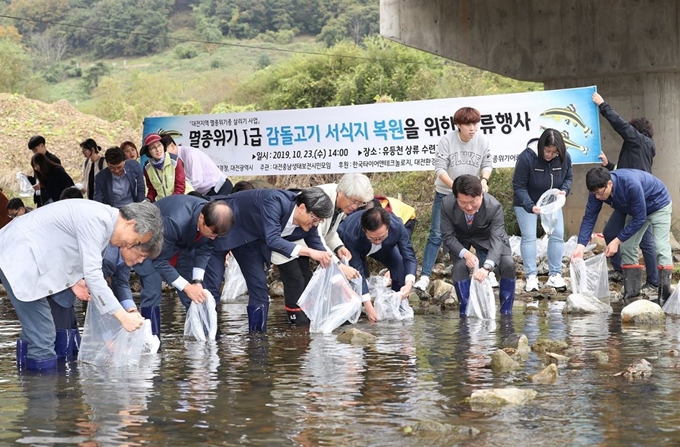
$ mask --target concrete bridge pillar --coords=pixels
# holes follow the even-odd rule
[[[626,120],[638,115],[647,117],[654,125],[657,150],[652,172],[668,186],[674,202],[674,232],[678,236],[680,212],[680,88],[680,3],[675,0],[611,0],[607,1],[569,0],[381,0],[381,34],[386,38],[466,64],[521,80],[544,82],[545,90],[597,85],[599,93]],[[595,165],[582,165],[576,168],[572,191],[565,209],[565,221],[569,235],[577,232],[586,202],[585,173]],[[616,161],[622,141],[605,120],[601,119],[603,149],[611,161]],[[597,228],[601,229],[606,216],[602,216]]]

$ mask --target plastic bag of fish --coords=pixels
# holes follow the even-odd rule
[[[368,282],[370,294],[375,298],[373,304],[377,314],[378,321],[393,320],[405,320],[414,318],[414,312],[407,299],[403,299],[400,293],[394,291],[387,287],[381,277],[371,277]]]
[[[566,196],[561,190],[554,188],[546,191],[542,194],[536,204],[540,209],[541,224],[546,234],[550,236],[556,228],[559,221],[562,208],[566,202]]]
[[[222,302],[236,299],[238,297],[247,293],[248,291],[244,276],[241,271],[239,264],[233,256],[230,256],[225,270],[224,279],[224,285],[222,290],[221,299]]]
[[[184,335],[185,339],[200,341],[215,340],[217,329],[217,323],[216,302],[210,291],[204,290],[206,298],[203,303],[199,303],[192,301],[187,312],[184,330]]]
[[[334,262],[328,268],[318,267],[297,303],[310,320],[310,333],[321,333],[328,334],[345,322],[356,323],[361,313],[362,300],[360,296],[346,278]]]
[[[142,355],[157,353],[161,341],[152,333],[150,320],[145,320],[141,329],[130,332],[124,329],[119,321],[110,313],[102,314],[93,300],[92,301],[88,303],[79,355],[79,361],[97,366],[114,367],[126,367],[139,365]]]
[[[496,306],[494,292],[488,277],[481,282],[475,280],[471,280],[470,290],[468,302],[466,309],[466,316],[481,319],[496,319]]]
[[[579,258],[572,261],[570,267],[571,288],[573,294],[589,293],[601,300],[608,302],[609,298],[609,285],[607,263],[604,253],[585,260]]]

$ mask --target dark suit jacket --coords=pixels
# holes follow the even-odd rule
[[[343,220],[338,229],[338,233],[345,246],[351,253],[350,265],[361,273],[363,280],[363,288],[364,294],[368,292],[366,280],[370,275],[366,259],[372,247],[372,243],[367,238],[361,225],[361,217],[365,211],[355,211]],[[408,231],[400,218],[390,213],[391,220],[387,238],[382,243],[382,248],[377,252],[387,256],[396,246],[403,259],[405,273],[415,275],[417,270],[417,261],[414,250],[411,244]]]
[[[487,259],[499,266],[501,255],[511,255],[511,250],[505,229],[503,207],[492,195],[486,193],[483,197],[482,205],[475,215],[472,225],[468,228],[464,212],[458,205],[454,195],[449,195],[443,198],[441,220],[441,232],[444,245],[451,252],[451,256],[457,258],[463,248],[468,249],[472,246],[487,253]]]
[[[125,160],[125,175],[130,185],[130,194],[134,202],[142,202],[145,197],[145,183],[142,169],[139,163],[134,160]],[[94,200],[113,206],[113,175],[107,167],[100,171],[95,177],[95,185]]]
[[[159,256],[153,260],[153,265],[158,273],[164,278],[166,282],[171,283],[178,279],[180,275],[170,263],[174,255],[180,251],[194,250],[194,268],[199,268],[205,270],[213,248],[213,241],[202,236],[197,242],[198,222],[199,216],[207,202],[205,199],[187,195],[172,195],[153,203],[160,209],[163,221],[163,247]]]
[[[281,238],[281,233],[289,219],[296,205],[297,193],[289,191],[276,189],[255,189],[238,192],[221,198],[231,207],[235,217],[234,224],[227,235],[218,239],[215,244],[215,250],[222,251],[227,251],[257,240],[261,241],[262,253],[268,263],[271,257],[271,250],[289,257],[296,246],[292,241],[304,239],[308,247],[317,250],[326,251],[315,226],[308,232],[298,226],[292,234]]]

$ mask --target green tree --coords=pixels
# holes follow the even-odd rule
[[[0,64],[0,91],[10,93],[23,93],[23,88],[25,81],[32,75],[32,62],[30,56],[20,44],[9,38],[2,38],[0,41],[0,54],[2,54],[2,64]]]
[[[366,0],[341,0],[335,9],[329,12],[334,15],[329,18],[327,22],[318,35],[317,40],[331,46],[345,39],[352,39],[356,44],[360,44],[364,37],[378,32],[379,16],[379,4],[375,2]]]
[[[16,21],[16,26],[22,34],[29,34],[35,32],[44,32],[49,26],[48,22],[56,21],[60,21],[68,14],[70,6],[68,0],[12,0],[9,8],[10,14],[29,20]]]

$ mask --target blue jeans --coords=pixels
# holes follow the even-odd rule
[[[521,244],[520,248],[526,276],[537,274],[536,262],[537,258],[536,239],[538,215],[526,212],[524,208],[515,206],[514,209],[521,233]],[[562,212],[560,209],[557,226],[548,240],[547,254],[549,267],[549,275],[561,274],[562,270],[562,258],[564,250],[564,225]]]
[[[421,276],[430,276],[434,265],[436,261],[440,246],[442,245],[441,228],[441,215],[442,201],[445,195],[436,191],[432,207],[432,218],[430,231],[425,248],[423,258]]]
[[[640,248],[643,254],[647,277],[647,283],[656,286],[658,285],[657,256],[651,224],[646,231],[640,242]],[[604,228],[603,233],[605,240],[607,244],[617,237],[626,224],[626,214],[620,211],[614,210],[611,215]],[[609,258],[613,269],[620,272],[622,268],[621,249],[616,254]]]

